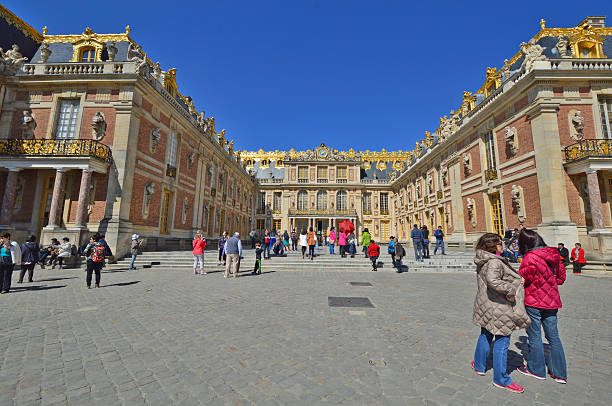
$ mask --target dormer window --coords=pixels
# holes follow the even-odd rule
[[[95,56],[96,50],[92,47],[85,47],[87,48],[82,48],[80,57],[80,61],[88,63],[89,62],[95,62]]]

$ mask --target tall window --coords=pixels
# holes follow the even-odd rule
[[[380,201],[380,209],[382,214],[388,214],[388,193],[381,193],[379,197]]]
[[[599,102],[600,106],[601,117],[602,129],[604,138],[612,139],[612,97],[606,97],[604,98],[600,98]]]
[[[371,193],[364,193],[362,197],[362,203],[364,214],[371,214],[372,207],[371,198]]]
[[[76,128],[79,109],[79,100],[61,100],[59,115],[56,126],[55,137],[57,139],[74,139],[76,134]]]
[[[317,182],[322,183],[327,183],[328,177],[328,168],[325,166],[318,166],[317,169]]]
[[[257,208],[259,211],[263,211],[265,208],[265,203],[266,197],[265,192],[259,192],[258,195],[258,199]]]
[[[326,210],[327,208],[327,192],[325,191],[319,191],[317,194],[317,210]]]
[[[174,132],[170,132],[168,139],[168,145],[167,149],[166,160],[167,164],[172,166],[176,166],[176,158],[178,141],[177,136]]]
[[[338,191],[336,197],[336,204],[337,210],[347,210],[347,192],[345,191]]]
[[[308,182],[308,166],[298,166],[298,182],[300,183],[304,183]]]
[[[485,145],[487,165],[487,169],[494,170],[496,169],[496,157],[494,139],[494,135],[492,130],[489,130],[485,136]]]
[[[280,211],[281,209],[281,200],[282,196],[281,192],[275,192],[273,198],[273,210],[276,211]]]
[[[336,179],[338,183],[346,183],[347,181],[347,167],[345,166],[338,166],[336,169]]]
[[[95,60],[95,49],[93,48],[85,48],[81,50],[81,62],[94,62]]]
[[[300,210],[306,210],[308,207],[308,195],[306,191],[299,191],[297,197],[297,209]]]

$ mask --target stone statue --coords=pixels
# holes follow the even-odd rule
[[[196,156],[195,152],[192,151],[188,156],[188,169],[191,169],[193,166],[195,162],[195,158]]]
[[[14,75],[18,72],[21,67],[29,58],[23,56],[19,51],[19,45],[13,44],[11,50],[4,52],[2,48],[0,48],[0,73],[4,73],[6,75]]]
[[[112,62],[115,61],[115,58],[118,50],[114,41],[109,41],[106,46],[108,55],[108,61]]]
[[[23,201],[23,197],[25,186],[25,179],[21,176],[19,176],[15,187],[15,199],[13,208],[13,212],[14,216],[16,214],[21,210]]]
[[[440,118],[440,141],[444,141],[445,140],[451,136],[450,120],[445,116],[442,118]]]
[[[421,189],[420,182],[417,182],[415,187],[416,191],[417,200],[418,199],[422,198],[421,197]]]
[[[147,65],[147,56],[143,51],[140,45],[130,43],[128,50],[128,55],[127,59],[135,64],[135,72],[142,75],[146,71],[144,69]]]
[[[448,185],[448,171],[447,167],[442,167],[441,170],[441,177],[443,185],[446,186]]]
[[[476,227],[475,203],[474,199],[468,198],[467,198],[467,211],[468,217],[471,221],[472,227]]]
[[[97,111],[92,120],[92,139],[97,141],[101,141],[104,137],[107,126],[103,112]]]
[[[52,52],[49,48],[49,47],[48,43],[43,43],[40,48],[40,63],[46,63],[50,56],[51,56]]]
[[[463,163],[464,167],[464,171],[467,175],[471,174],[472,168],[471,161],[471,157],[469,153],[464,153],[462,156]]]
[[[160,64],[160,62],[158,62],[154,65],[152,75],[156,80],[161,81],[162,79],[162,70]]]
[[[197,110],[195,108],[193,100],[190,96],[187,96],[185,99],[186,105],[187,103],[188,110],[191,116],[192,115],[197,114]]]
[[[504,64],[501,70],[502,71],[503,81],[508,80],[511,75],[511,65],[507,58],[504,60]]]
[[[572,113],[570,113],[570,120],[572,127],[571,135],[573,139],[578,141],[584,138],[584,122],[585,120],[580,111],[575,111]]]
[[[520,69],[526,73],[529,73],[533,68],[535,61],[542,61],[546,59],[546,56],[542,54],[546,48],[543,47],[536,43],[535,39],[533,37],[528,44],[524,43],[525,42],[521,43],[521,51],[523,55],[524,59]]]
[[[427,177],[428,191],[429,194],[433,193],[434,189],[434,180],[432,176],[431,175]]]
[[[559,53],[560,57],[564,58],[568,58],[567,53],[568,41],[566,37],[562,35],[558,35],[558,41],[556,45],[556,48]]]
[[[202,111],[198,117],[197,120],[198,126],[202,131],[206,133],[208,129],[208,121],[205,117],[205,111]]]
[[[506,141],[507,146],[512,155],[516,154],[518,151],[517,135],[517,131],[516,128],[507,126],[506,125],[505,130],[504,137]]]
[[[523,198],[523,192],[522,187],[516,185],[512,185],[511,197],[512,199],[512,205],[514,209],[518,216],[518,220],[521,222],[524,222],[526,218],[524,209]]]
[[[228,152],[230,156],[233,156],[234,152],[234,141],[232,141],[234,140],[230,141],[228,148]]]
[[[145,185],[143,198],[142,215],[143,218],[147,218],[149,214],[150,208],[150,204],[153,196],[155,192],[155,184],[154,182],[150,182]]]
[[[22,139],[35,139],[34,131],[37,125],[36,121],[32,114],[31,110],[23,110],[23,116],[20,127],[22,131]]]
[[[184,197],[182,207],[182,216],[181,221],[182,219],[182,224],[185,224],[187,220],[187,215],[190,207],[188,203],[188,198],[186,197]]]
[[[160,129],[161,128],[157,127],[151,130],[150,137],[150,149],[153,154],[156,150],[158,145],[161,138]]]

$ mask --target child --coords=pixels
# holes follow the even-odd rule
[[[252,273],[253,274],[261,274],[261,263],[263,248],[262,250],[261,245],[258,241],[258,243],[256,243],[255,248],[256,257],[254,269]]]
[[[373,268],[372,271],[376,272],[377,270],[377,261],[380,254],[380,247],[376,244],[374,240],[371,240],[369,245],[367,249],[367,253],[372,263]]]

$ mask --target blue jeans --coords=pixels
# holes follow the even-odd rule
[[[413,241],[413,245],[415,254],[415,260],[418,261],[423,259],[422,249],[421,246],[421,242],[419,241]]]
[[[558,333],[557,324],[557,315],[558,309],[542,309],[528,306],[524,306],[531,320],[531,324],[526,329],[529,341],[529,352],[526,357],[527,361],[527,369],[532,373],[541,377],[546,377],[546,365],[548,365],[551,374],[558,378],[567,379],[566,362],[563,347]],[[541,330],[543,327],[546,338],[550,344],[550,352],[547,360],[545,356],[542,340]]]
[[[335,254],[334,249],[334,243],[330,243],[329,245],[330,249],[330,254]]]
[[[510,336],[494,335],[481,326],[481,333],[478,339],[474,359],[474,366],[477,371],[485,372],[486,368],[486,361],[490,352],[491,344],[495,337],[495,342],[493,348],[493,367],[494,373],[493,382],[502,386],[507,386],[511,384],[512,380],[507,372],[507,359],[508,349],[510,342]]]
[[[314,257],[315,247],[315,245],[309,245],[309,251],[308,255],[312,257]]]
[[[445,254],[444,241],[443,239],[436,239],[436,244],[434,250],[434,255],[436,254],[439,247],[441,247],[441,252],[443,255]]]
[[[136,254],[132,254],[131,262],[129,268],[129,269],[133,269],[135,268],[134,266],[135,260],[137,256]]]

